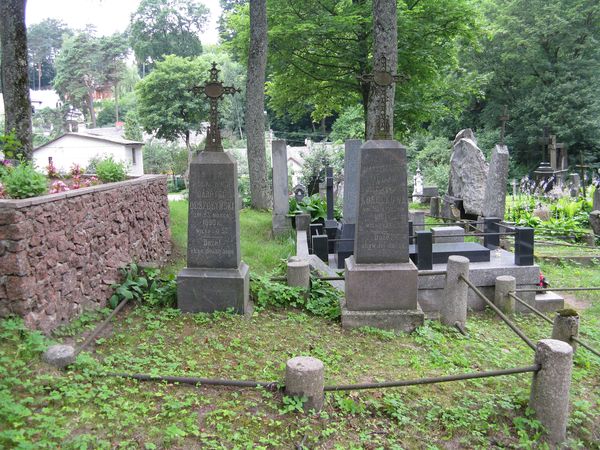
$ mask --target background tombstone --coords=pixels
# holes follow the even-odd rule
[[[362,140],[346,140],[345,145],[344,170],[344,183],[343,206],[343,222],[346,224],[355,224],[357,217],[358,187],[358,174],[359,156],[360,148],[362,144]]]
[[[214,62],[211,71],[211,78],[202,89],[211,102],[210,126],[207,135],[205,150],[195,156],[190,164],[189,183],[189,208],[187,266],[179,272],[177,279],[177,300],[179,309],[185,312],[211,312],[232,309],[237,313],[251,313],[252,307],[249,298],[249,268],[240,258],[240,228],[238,202],[238,173],[236,160],[223,151],[218,126],[217,102],[224,94],[239,91],[231,87],[224,87],[217,79],[218,71]]]
[[[291,223],[288,214],[289,210],[288,187],[287,145],[285,140],[272,140],[272,156],[273,172],[272,176],[273,198],[272,223],[273,235],[281,235],[287,233],[291,227]]]
[[[593,211],[600,210],[600,186],[595,188],[593,199],[593,207],[592,209]]]
[[[299,203],[303,201],[307,194],[307,188],[302,184],[297,184],[293,189],[294,196],[297,202]]]
[[[508,148],[504,145],[497,145],[493,148],[486,184],[483,208],[483,217],[493,217],[504,218],[507,189],[509,164],[509,153]]]

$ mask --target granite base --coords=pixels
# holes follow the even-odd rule
[[[372,327],[391,330],[407,332],[411,332],[424,323],[424,312],[419,308],[412,310],[389,310],[367,311],[355,311],[349,310],[342,306],[341,315],[342,327],[348,329],[363,327]]]
[[[237,269],[198,268],[185,268],[180,271],[177,278],[177,304],[180,311],[189,313],[204,312],[209,313],[217,311],[224,311],[230,309],[239,314],[252,314],[252,304],[249,298],[249,266],[242,261]]]

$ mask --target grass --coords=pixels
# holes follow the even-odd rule
[[[428,322],[412,334],[399,334],[375,329],[343,330],[339,322],[317,317],[290,307],[266,308],[248,318],[223,313],[182,315],[178,310],[153,308],[143,303],[122,312],[109,331],[98,338],[90,353],[82,352],[75,365],[62,373],[41,363],[39,355],[52,341],[81,342],[87,332],[103,319],[109,310],[85,314],[49,338],[27,330],[18,318],[0,320],[0,448],[148,448],[240,448],[406,449],[479,448],[543,448],[539,441],[540,425],[526,409],[531,378],[529,374],[394,389],[328,394],[323,412],[304,415],[296,412],[300,402],[263,389],[239,389],[148,383],[105,376],[110,372],[142,373],[283,382],[285,360],[300,354],[320,358],[326,365],[326,384],[397,380],[532,365],[534,353],[489,311],[468,316],[469,339],[437,322]],[[568,435],[570,448],[597,448],[600,441],[600,360],[581,348],[575,356]],[[268,271],[292,249],[290,240],[266,241],[270,226],[270,214],[242,211],[242,254],[254,270]],[[600,285],[600,272],[594,267],[542,264],[543,271],[555,286]],[[581,334],[594,348],[600,348],[600,293],[576,293],[592,305],[581,312]],[[516,316],[515,321],[533,341],[550,336],[550,326],[532,316]],[[186,243],[180,202],[172,205],[173,241]]]

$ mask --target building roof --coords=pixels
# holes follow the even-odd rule
[[[68,132],[34,149],[34,151],[38,150],[47,146],[65,137],[70,136],[79,137],[97,141],[101,141],[119,144],[126,145],[143,145],[143,142],[129,140],[113,136],[104,136],[96,134],[89,133],[73,132]]]

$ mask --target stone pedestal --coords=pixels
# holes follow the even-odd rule
[[[205,151],[195,156],[190,166],[189,185],[189,206],[187,266],[178,275],[178,307],[184,312],[210,312],[226,310],[231,308],[236,312],[242,314],[251,312],[252,308],[249,298],[249,283],[248,266],[240,260],[239,212],[237,206],[237,165],[234,159],[225,152]]]
[[[253,306],[249,300],[249,266],[242,261],[240,267],[235,269],[197,268],[185,268],[179,272],[177,279],[178,291],[178,308],[183,312],[195,313],[200,312],[210,313],[216,311],[223,311],[231,309],[238,314],[250,314]]]
[[[358,188],[358,172],[359,154],[362,140],[346,140],[345,145],[344,168],[344,183],[343,206],[343,219],[344,223],[352,224],[356,223],[357,217]]]
[[[288,233],[291,228],[291,224],[290,219],[287,215],[289,211],[288,184],[287,147],[285,140],[272,140],[272,158],[273,170],[272,177],[273,199],[272,222],[273,235],[280,235]]]
[[[423,323],[424,316],[417,303],[417,291],[418,271],[409,257],[408,197],[407,193],[406,150],[395,140],[366,141],[360,149],[358,187],[358,208],[354,255],[346,259],[345,284],[346,299],[342,307],[342,327],[349,328],[368,326],[405,331],[411,331]]]

